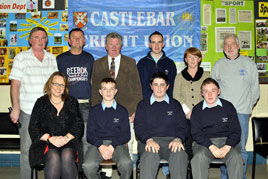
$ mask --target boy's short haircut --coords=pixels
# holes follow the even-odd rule
[[[162,37],[162,41],[164,41],[164,37],[163,36],[160,32],[156,31],[154,32],[149,36],[149,40],[151,44],[151,37],[154,35],[160,35]]]
[[[117,84],[115,80],[112,78],[109,77],[105,78],[101,80],[99,88],[101,89],[102,82],[103,83],[111,83],[115,84],[115,88],[117,89]]]
[[[153,74],[150,80],[150,84],[152,85],[152,84],[154,80],[154,79],[159,78],[164,80],[167,86],[168,85],[170,84],[169,81],[168,77],[165,73],[161,72],[157,72]]]
[[[83,36],[85,35],[83,30],[82,30],[79,28],[76,28],[72,29],[69,33],[69,39],[70,39],[72,32],[80,32],[84,35]]]
[[[220,88],[220,87],[217,81],[212,78],[208,77],[210,78],[207,78],[202,82],[201,87],[201,92],[202,90],[202,89],[205,85],[213,83],[211,84],[214,84],[219,90]]]

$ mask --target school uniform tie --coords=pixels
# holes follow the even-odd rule
[[[112,60],[110,66],[110,74],[113,79],[115,79],[115,58],[112,58]]]

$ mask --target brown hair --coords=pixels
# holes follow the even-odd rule
[[[192,55],[199,56],[197,57],[201,58],[200,63],[199,61],[198,66],[200,66],[202,59],[202,55],[199,49],[195,47],[191,47],[187,49],[184,53],[184,61],[187,67],[188,65],[185,60],[187,56],[188,52],[189,53]]]
[[[45,29],[41,27],[33,27],[35,28],[31,28],[33,29],[31,30],[29,35],[28,42],[31,48],[31,46],[30,41],[34,32],[41,31],[43,31],[46,35],[47,40],[46,45],[47,47],[48,41],[48,35]]]
[[[102,82],[103,83],[111,83],[115,84],[115,89],[117,89],[117,84],[115,80],[113,78],[107,77],[108,78],[103,78],[100,83],[99,89],[101,89]]]
[[[212,78],[209,77],[207,78],[202,82],[201,87],[201,92],[202,90],[202,89],[205,85],[210,84],[214,84],[219,90],[220,88],[220,87],[217,81]]]
[[[44,93],[48,95],[49,98],[51,98],[51,87],[53,79],[55,76],[59,76],[63,78],[65,85],[65,87],[64,91],[62,95],[62,100],[64,101],[66,99],[69,94],[69,83],[65,75],[63,74],[65,73],[60,72],[56,71],[58,72],[54,72],[49,78],[46,83],[44,87]]]

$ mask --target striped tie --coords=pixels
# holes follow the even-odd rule
[[[110,74],[113,79],[115,79],[115,58],[112,58],[111,64],[110,67]]]

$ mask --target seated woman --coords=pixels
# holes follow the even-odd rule
[[[30,150],[30,165],[33,166],[39,165],[44,162],[45,166],[44,173],[46,179],[53,178],[76,179],[76,166],[75,164],[77,151],[79,151],[80,142],[83,135],[84,125],[79,109],[78,103],[76,99],[68,95],[69,91],[69,86],[67,78],[60,72],[54,72],[47,81],[44,87],[44,91],[45,95],[39,98],[36,102],[32,112],[29,127],[29,133],[32,140],[32,144]]]

